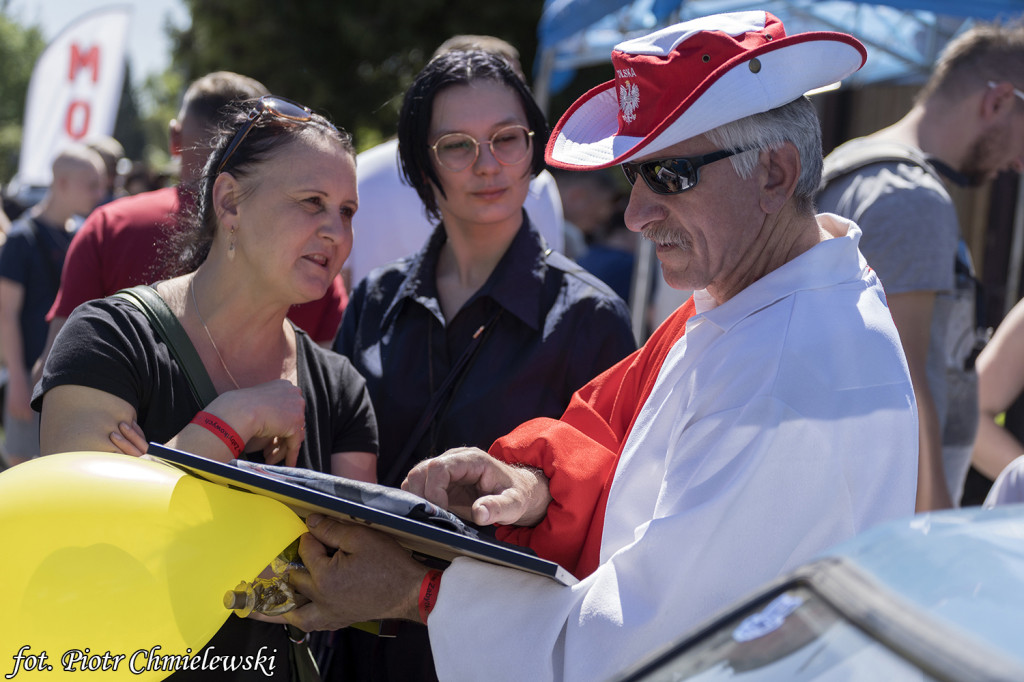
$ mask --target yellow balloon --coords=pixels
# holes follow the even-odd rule
[[[223,595],[241,580],[251,580],[306,528],[297,515],[277,500],[209,483],[160,462],[107,453],[68,453],[37,458],[0,473],[0,554],[3,558],[0,585],[4,605],[0,619],[0,674],[10,679],[52,678],[73,665],[74,676],[160,680],[173,671],[153,669],[155,661],[167,666],[174,660],[160,658],[198,652],[231,614],[223,605]]]

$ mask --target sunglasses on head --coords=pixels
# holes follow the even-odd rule
[[[637,176],[641,176],[649,188],[655,193],[665,195],[677,194],[693,188],[699,182],[700,176],[699,171],[700,167],[750,150],[745,148],[736,150],[722,150],[699,156],[661,159],[639,162],[629,162],[621,164],[622,169],[631,185],[635,184]]]
[[[225,151],[217,167],[215,175],[222,172],[227,163],[235,152],[263,115],[268,114],[277,118],[298,122],[307,122],[312,120],[313,114],[311,109],[288,99],[271,95],[267,95],[259,98],[255,106],[249,113],[246,121],[234,136]]]

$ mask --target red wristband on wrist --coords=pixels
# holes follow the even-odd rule
[[[442,575],[442,571],[438,570],[430,570],[424,578],[420,588],[418,607],[421,619],[425,625],[429,615],[433,609],[436,602]]]
[[[191,423],[196,424],[208,430],[220,438],[223,443],[230,449],[236,460],[243,452],[244,448],[244,444],[240,436],[234,429],[214,415],[205,411],[201,411],[196,414]]]

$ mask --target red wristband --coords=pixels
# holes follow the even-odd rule
[[[420,587],[418,607],[421,619],[425,625],[429,615],[433,609],[436,602],[442,575],[442,571],[438,570],[431,570],[426,574]]]
[[[223,443],[230,449],[236,460],[243,452],[244,448],[244,444],[240,436],[234,429],[214,415],[205,411],[201,411],[196,414],[191,423],[196,424],[208,430],[220,438]]]

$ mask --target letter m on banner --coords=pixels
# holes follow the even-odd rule
[[[34,67],[27,96],[17,183],[22,186],[48,186],[52,180],[51,167],[53,159],[66,145],[113,133],[125,74],[125,52],[130,14],[129,6],[117,5],[87,13],[74,21],[49,43]]]
[[[99,73],[101,49],[100,45],[90,45],[83,55],[81,45],[72,42],[70,56],[70,68],[68,78],[69,82],[74,82],[80,70],[86,68],[90,70],[92,83],[97,83],[99,79]]]

